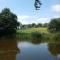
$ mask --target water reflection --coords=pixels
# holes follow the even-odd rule
[[[0,38],[0,60],[16,60],[16,55],[18,50],[17,45],[17,43],[15,39],[8,39],[4,40],[6,39],[1,40]]]
[[[17,39],[5,39],[7,40],[3,39],[4,40],[0,40],[0,60],[60,60],[60,43],[42,43],[37,41],[37,44],[36,41],[32,41],[34,42],[30,41],[31,42],[25,41],[18,41],[18,44],[16,40]],[[19,49],[20,52],[18,52],[18,47]]]
[[[52,55],[56,56],[56,59],[58,60],[59,59],[60,60],[60,43],[54,42],[56,43],[50,43],[48,44],[49,48],[49,52],[50,51]]]
[[[34,44],[40,44],[41,42],[40,38],[39,40],[37,39],[33,39],[30,41]]]
[[[48,44],[46,43],[34,44],[30,42],[25,42],[27,41],[23,42],[18,42],[18,48],[21,50],[20,53],[17,54],[17,60],[56,60],[55,57],[56,56],[54,56],[49,52],[48,48]]]

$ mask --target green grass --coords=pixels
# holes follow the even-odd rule
[[[48,33],[48,29],[46,28],[31,28],[29,29],[23,29],[17,30],[18,34],[20,32],[25,33],[29,33],[37,31],[36,32]]]
[[[29,29],[23,29],[17,30],[17,34],[18,40],[25,39],[31,39],[32,37],[32,33],[35,32],[42,33],[42,34],[44,38],[42,39],[47,41],[48,40],[50,35],[49,36],[48,29],[46,28],[31,28]]]
[[[59,39],[60,35],[59,37],[55,34],[51,33],[48,32],[48,28],[31,28],[29,29],[23,29],[17,30],[17,36],[18,40],[27,40],[27,41],[32,39],[33,38],[32,33],[34,32],[41,33],[42,34],[42,38],[41,41],[44,42],[54,42],[56,40],[53,38],[58,37],[55,39],[58,39],[59,41],[60,37]],[[35,33],[34,36],[35,38]],[[37,37],[37,33],[36,36]],[[56,36],[55,37],[55,35],[56,35]],[[35,40],[35,39],[34,38],[34,40]],[[39,39],[37,39],[37,40],[38,40]]]

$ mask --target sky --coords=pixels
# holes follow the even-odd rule
[[[17,15],[18,19],[18,21],[22,23],[23,24],[28,24],[37,23],[35,24],[40,23],[46,23],[50,22],[51,19],[60,17],[60,0],[41,0],[42,5],[41,6],[40,10],[37,10],[36,12],[34,5],[34,1],[36,0],[0,0],[0,11],[1,13],[2,9],[6,8],[10,8],[11,12],[15,13]]]

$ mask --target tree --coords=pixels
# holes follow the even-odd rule
[[[31,25],[33,28],[37,26],[35,25],[37,24],[33,23]]]
[[[48,23],[44,23],[43,26],[44,27],[48,27]]]
[[[0,14],[0,36],[3,35],[8,35],[16,33],[17,26],[20,24],[17,22],[17,16],[13,13],[11,12],[9,8],[4,8]]]
[[[38,27],[42,27],[42,23],[39,23],[35,26]]]
[[[28,24],[28,28],[32,28],[32,25],[30,24]]]
[[[50,32],[60,32],[60,18],[55,18],[54,20],[53,18],[49,24],[48,28]]]

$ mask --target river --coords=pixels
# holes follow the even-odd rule
[[[38,44],[27,41],[23,41],[9,40],[11,41],[7,40],[8,41],[3,40],[1,41],[0,42],[0,60],[60,60],[60,43],[38,43]]]

